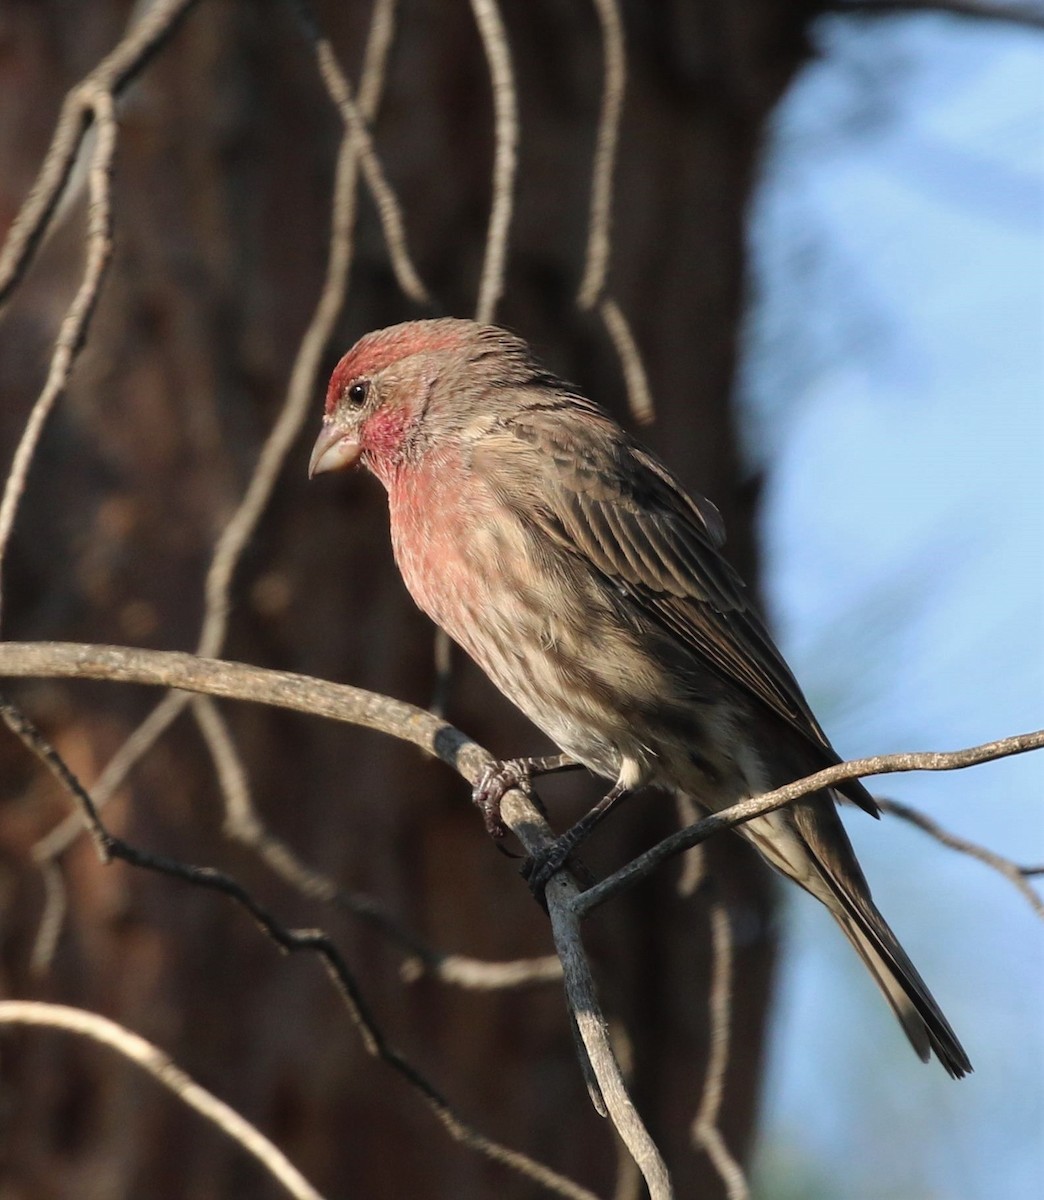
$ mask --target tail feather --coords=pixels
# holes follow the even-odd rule
[[[933,1051],[952,1078],[960,1078],[973,1070],[968,1056],[923,980],[879,912],[869,903],[872,916],[853,908],[840,891],[835,891],[845,911],[834,913],[838,923],[866,965],[895,1014],[914,1049],[923,1061],[928,1061]]]
[[[927,1061],[933,1051],[952,1078],[961,1078],[973,1069],[966,1053],[924,981],[875,904],[832,803],[825,800],[795,807],[796,824],[811,858],[836,903],[827,905],[869,970],[893,1010],[912,1045],[923,1061]],[[832,820],[823,816],[828,811]]]
[[[769,863],[824,903],[841,927],[874,978],[920,1058],[926,1062],[933,1051],[952,1078],[959,1078],[972,1071],[970,1060],[928,988],[872,900],[870,891],[831,797],[825,793],[793,804],[790,808],[746,823],[738,830],[755,844]]]

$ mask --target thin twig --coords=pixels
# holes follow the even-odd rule
[[[329,39],[323,32],[309,4],[302,0],[287,0],[300,18],[302,26],[314,47],[319,73],[329,96],[337,108],[354,147],[362,173],[373,198],[389,255],[389,260],[399,286],[408,297],[419,304],[430,304],[430,296],[420,278],[409,253],[401,207],[385,175],[368,129],[367,120],[372,114],[361,110],[352,97],[350,85]],[[385,37],[385,30],[378,26],[378,42],[371,42],[375,54],[385,54],[391,37]],[[375,85],[374,104],[380,85]]]
[[[156,1046],[117,1023],[95,1013],[63,1005],[34,1001],[0,1000],[0,1026],[25,1025],[68,1031],[107,1046],[135,1064],[249,1153],[297,1200],[323,1200],[321,1195],[274,1144],[236,1111],[197,1083]]]
[[[81,807],[83,818],[103,864],[117,859],[230,897],[246,910],[266,935],[286,952],[309,951],[317,954],[345,1004],[368,1052],[392,1067],[422,1097],[452,1138],[558,1195],[580,1200],[594,1200],[593,1194],[526,1155],[481,1134],[461,1119],[434,1086],[398,1051],[387,1042],[342,954],[329,936],[321,930],[291,930],[278,921],[252,894],[232,877],[216,869],[189,864],[139,850],[105,828],[90,795],[52,745],[15,705],[0,699],[0,717],[45,764]]]
[[[650,425],[655,419],[655,407],[642,359],[628,322],[616,301],[610,297],[604,297],[599,305],[599,312],[619,357],[624,377],[632,419],[639,425]]]
[[[0,643],[0,677],[70,677],[153,684],[222,698],[258,702],[346,722],[387,733],[409,742],[444,761],[473,785],[494,760],[487,751],[440,718],[406,703],[360,689],[290,673],[202,658],[186,653],[64,643],[11,643]],[[659,1180],[658,1154],[630,1103],[604,1034],[604,1021],[598,1007],[576,921],[568,908],[575,904],[574,884],[567,872],[561,872],[549,883],[546,895],[552,922],[557,923],[556,944],[567,980],[567,995],[588,1052],[598,1057],[599,1083],[611,1091],[610,1114],[619,1114],[627,1129],[621,1131],[648,1179]],[[502,817],[530,855],[548,848],[554,836],[530,797],[515,787],[502,798]],[[194,881],[230,893],[261,920],[257,904],[236,885],[214,882],[215,872],[205,871]],[[657,1181],[656,1197],[670,1195]]]
[[[89,171],[89,201],[86,258],[82,280],[60,326],[44,387],[33,406],[15,453],[0,502],[0,607],[3,600],[3,567],[8,545],[37,446],[50,413],[67,386],[75,359],[83,343],[111,259],[112,249],[111,204],[111,178],[117,138],[114,101],[110,92],[98,87],[86,89],[84,96],[96,129],[96,138]]]
[[[613,181],[620,122],[626,86],[626,59],[623,23],[618,0],[594,0],[601,28],[603,59],[603,88],[592,175],[588,236],[584,269],[577,299],[579,307],[585,310],[593,307],[604,293],[610,257]]]
[[[719,1124],[730,1050],[733,973],[733,936],[728,911],[711,879],[712,898],[709,911],[713,960],[709,993],[709,1053],[701,1098],[692,1126],[693,1141],[705,1150],[725,1186],[728,1200],[749,1200],[750,1188],[742,1168],[727,1146]]]
[[[95,117],[95,100],[104,94],[114,101],[173,34],[197,0],[157,0],[140,20],[134,22],[122,40],[98,66],[66,95],[51,144],[31,191],[10,228],[0,258],[0,311],[29,266],[44,237],[73,170],[83,138]]]
[[[351,263],[358,177],[357,130],[346,123],[337,162],[326,278],[312,318],[302,338],[292,370],[283,407],[262,448],[242,500],[217,539],[205,583],[205,613],[196,650],[205,656],[219,654],[227,632],[233,578],[243,553],[267,507],[287,457],[298,436],[313,400],[321,359],[343,306]],[[102,808],[123,783],[128,774],[189,703],[186,695],[166,696],[126,740],[101,775],[93,791],[95,803]],[[374,114],[379,101],[393,25],[394,4],[384,0],[375,11],[363,69],[359,106],[368,117]],[[75,812],[41,840],[33,850],[39,862],[63,852],[83,829]],[[330,85],[339,97],[348,87],[326,41],[325,68],[331,77]]]
[[[476,316],[480,323],[490,323],[495,317],[497,305],[504,288],[507,248],[513,205],[519,131],[517,97],[508,42],[497,0],[471,0],[471,5],[482,41],[490,73],[494,110],[495,146],[492,187],[492,200]]]
[[[1039,916],[1044,920],[1044,901],[1027,881],[1027,877],[1043,873],[1041,868],[1023,866],[977,843],[967,840],[944,829],[935,821],[917,810],[895,800],[876,798],[881,809],[913,824],[946,846],[985,863],[1006,878],[1024,897]]]
[[[190,698],[176,692],[165,696],[133,732],[126,739],[100,774],[91,794],[99,809],[104,808],[123,783],[132,768],[187,706]],[[42,864],[60,855],[83,831],[83,824],[78,813],[73,813],[61,821],[33,846],[33,858]]]
[[[701,820],[695,824],[668,837],[580,896],[576,902],[579,913],[584,915],[648,875],[667,859],[701,843],[714,834],[775,810],[801,797],[854,778],[914,771],[944,771],[961,769],[1044,747],[1044,730],[1012,736],[954,752],[911,752],[877,756],[840,763],[762,795],[741,801]]]
[[[63,927],[68,907],[67,893],[61,867],[56,861],[44,861],[39,864],[44,887],[44,905],[30,957],[30,974],[36,976],[45,974],[53,959]]]
[[[459,955],[444,955],[427,972],[444,983],[476,991],[519,990],[558,981],[562,979],[562,966],[556,955],[499,962],[486,961]],[[413,964],[405,963],[401,974],[406,981],[412,981],[421,974],[421,962]]]
[[[409,982],[424,975],[466,989],[487,991],[520,989],[556,980],[562,976],[559,962],[554,956],[501,962],[490,962],[438,951],[399,921],[375,898],[347,891],[326,875],[304,864],[287,844],[267,830],[254,806],[248,779],[229,730],[216,704],[208,697],[197,697],[192,701],[199,727],[208,745],[225,801],[224,834],[253,850],[275,874],[305,897],[338,907],[377,929],[407,955],[400,974]]]

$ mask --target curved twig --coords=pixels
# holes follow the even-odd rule
[[[133,24],[121,41],[83,81],[72,89],[65,98],[52,141],[32,189],[11,226],[0,256],[0,310],[24,275],[43,239],[61,199],[76,162],[83,139],[95,116],[95,100],[104,94],[113,102],[173,34],[182,20],[199,0],[157,0],[141,18]]]
[[[508,238],[513,207],[515,177],[517,165],[518,129],[517,97],[508,42],[496,0],[470,0],[490,71],[494,110],[495,142],[492,199],[485,253],[475,319],[484,324],[493,321],[504,286]]]
[[[713,958],[709,994],[709,1046],[708,1059],[700,1103],[692,1125],[692,1136],[695,1143],[704,1149],[724,1184],[728,1200],[749,1200],[750,1188],[742,1168],[727,1145],[719,1123],[730,1050],[732,1008],[733,936],[728,910],[710,879],[712,894],[709,912]]]
[[[633,419],[639,425],[651,424],[655,419],[655,408],[645,369],[637,344],[627,320],[617,302],[608,296],[602,299],[599,305],[599,313],[616,350],[624,376],[629,408]]]
[[[243,497],[217,539],[205,581],[205,610],[196,651],[208,657],[220,653],[227,630],[233,578],[244,551],[270,500],[288,454],[300,432],[315,393],[319,366],[344,302],[351,267],[359,164],[358,130],[346,121],[337,164],[326,278],[312,318],[302,338],[291,373],[284,404],[262,448]],[[102,772],[93,790],[94,803],[103,808],[136,764],[187,706],[188,696],[175,694],[164,697],[127,739]],[[367,119],[373,116],[379,103],[392,31],[394,0],[383,0],[374,11],[362,74],[359,107]],[[45,836],[33,850],[39,862],[63,852],[84,829],[78,815],[74,812]],[[346,82],[329,46],[312,22],[308,29],[325,64],[327,83],[335,98],[348,94]],[[389,252],[395,257],[395,243],[389,240]]]
[[[618,0],[594,0],[602,32],[603,66],[603,88],[592,175],[588,237],[583,274],[576,301],[582,309],[592,309],[604,292],[610,256],[613,178],[621,117],[626,86],[626,59],[623,23]]]
[[[297,1200],[323,1200],[321,1195],[274,1144],[240,1114],[197,1083],[156,1046],[119,1024],[95,1013],[68,1006],[36,1001],[0,1000],[0,1026],[22,1025],[64,1030],[107,1046],[135,1064],[249,1153]]]
[[[439,1091],[386,1039],[369,1008],[344,957],[330,937],[323,930],[292,930],[283,925],[237,881],[220,870],[185,863],[142,851],[113,834],[104,826],[90,795],[56,750],[16,707],[0,699],[0,717],[45,764],[81,807],[85,822],[103,864],[117,859],[228,896],[245,909],[267,936],[286,952],[309,951],[317,954],[345,1004],[368,1052],[384,1061],[414,1088],[454,1139],[556,1194],[574,1200],[595,1200],[592,1193],[535,1160],[483,1135],[461,1119]]]
[[[1040,918],[1044,919],[1044,899],[1027,883],[1027,877],[1044,873],[1043,868],[1023,866],[981,845],[951,833],[923,813],[895,800],[876,798],[880,808],[916,826],[946,846],[981,861],[995,870],[1010,882],[1025,898]]]
[[[961,769],[1044,747],[1044,729],[1013,736],[952,752],[910,752],[876,756],[840,763],[762,795],[739,802],[703,819],[665,839],[578,897],[576,904],[581,914],[585,914],[612,897],[632,886],[653,871],[665,860],[701,843],[714,834],[779,808],[798,798],[854,778],[917,771],[945,771]]]

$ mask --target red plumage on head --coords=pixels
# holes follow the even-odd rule
[[[405,323],[364,335],[339,362],[332,373],[326,396],[325,413],[330,416],[347,386],[354,380],[372,377],[394,363],[418,353],[436,351],[458,347],[472,335],[471,322],[449,320]]]

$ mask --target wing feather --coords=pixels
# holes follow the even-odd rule
[[[752,604],[744,584],[719,551],[725,536],[720,517],[708,500],[689,496],[664,466],[634,444],[609,418],[586,404],[582,409],[522,410],[480,443],[488,471],[509,471],[516,486],[519,468],[526,474],[526,518],[536,521],[542,535],[591,563],[614,595],[630,601],[622,609],[634,623],[666,635],[678,648],[678,670],[684,674],[686,657],[698,668],[709,666],[722,678],[767,706],[806,741],[824,764],[838,759]],[[845,789],[862,807],[874,806],[868,794],[858,785]],[[504,487],[509,503],[515,489]]]

